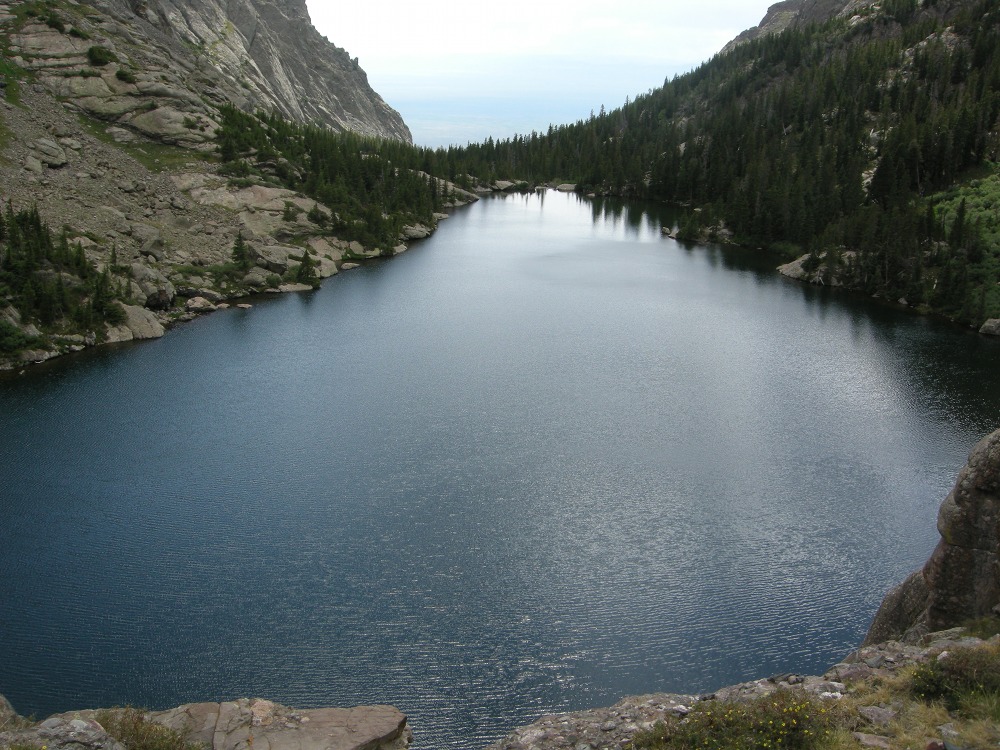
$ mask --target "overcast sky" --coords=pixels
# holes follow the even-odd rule
[[[436,146],[483,141],[489,136],[500,139],[584,118],[604,104],[609,110],[710,58],[741,31],[759,23],[770,0],[616,0],[509,0],[499,4],[432,0],[353,0],[349,2],[306,0],[315,28],[359,60],[373,88],[405,118],[417,145]]]

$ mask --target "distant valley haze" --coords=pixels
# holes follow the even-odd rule
[[[458,5],[438,0],[417,3],[394,0],[370,0],[365,3],[336,3],[306,0],[314,24],[319,31],[359,60],[373,88],[405,118],[417,145],[437,147],[513,137],[586,118],[602,106],[610,110],[711,58],[739,33],[761,22],[770,1],[704,0],[698,3],[628,0],[612,3],[595,0],[548,0],[487,5]]]

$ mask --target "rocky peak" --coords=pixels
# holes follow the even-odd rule
[[[896,637],[911,642],[927,632],[955,626],[972,619],[1000,613],[1000,429],[985,438],[975,446],[953,489],[941,506],[938,518],[938,528],[941,540],[925,565],[885,597],[867,635],[866,645]]]
[[[784,0],[770,6],[762,21],[757,26],[743,32],[723,49],[723,54],[741,44],[765,35],[782,33],[786,28],[806,25],[812,23],[821,23],[835,17],[850,17],[863,8],[874,4],[873,0]]]
[[[304,0],[94,0],[91,14],[66,7],[64,21],[79,31],[74,37],[40,23],[29,24],[11,36],[11,50],[17,57],[14,63],[36,70],[51,91],[93,116],[118,122],[160,140],[167,129],[167,142],[199,142],[198,126],[200,116],[207,132],[214,118],[212,109],[227,101],[247,110],[277,111],[289,119],[409,142],[412,136],[401,118],[369,85],[366,74],[348,54],[321,35],[313,26]],[[88,49],[96,44],[112,51],[112,63],[88,68]],[[164,107],[170,110],[152,118],[140,115]],[[170,120],[171,128],[164,128],[164,119]]]

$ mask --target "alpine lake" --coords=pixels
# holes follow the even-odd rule
[[[23,715],[126,704],[157,709],[188,702],[260,696],[298,707],[390,703],[408,714],[417,748],[479,748],[545,713],[611,704],[628,693],[698,692],[778,673],[819,674],[859,644],[884,593],[925,561],[937,541],[936,513],[974,443],[1000,425],[1000,342],[893,305],[784,279],[774,269],[778,260],[748,249],[679,244],[659,231],[676,220],[673,208],[551,193],[488,198],[457,212],[406,254],[332,277],[316,292],[257,299],[254,309],[221,311],[174,329],[160,340],[87,351],[0,380],[0,689]]]

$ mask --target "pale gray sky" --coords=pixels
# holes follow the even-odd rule
[[[483,141],[489,136],[500,139],[584,118],[604,104],[609,110],[710,58],[741,31],[759,23],[770,0],[706,0],[679,2],[671,0],[509,0],[501,4],[427,0],[354,0],[348,3],[306,0],[315,28],[359,60],[373,88],[406,120],[418,145],[437,146]]]

